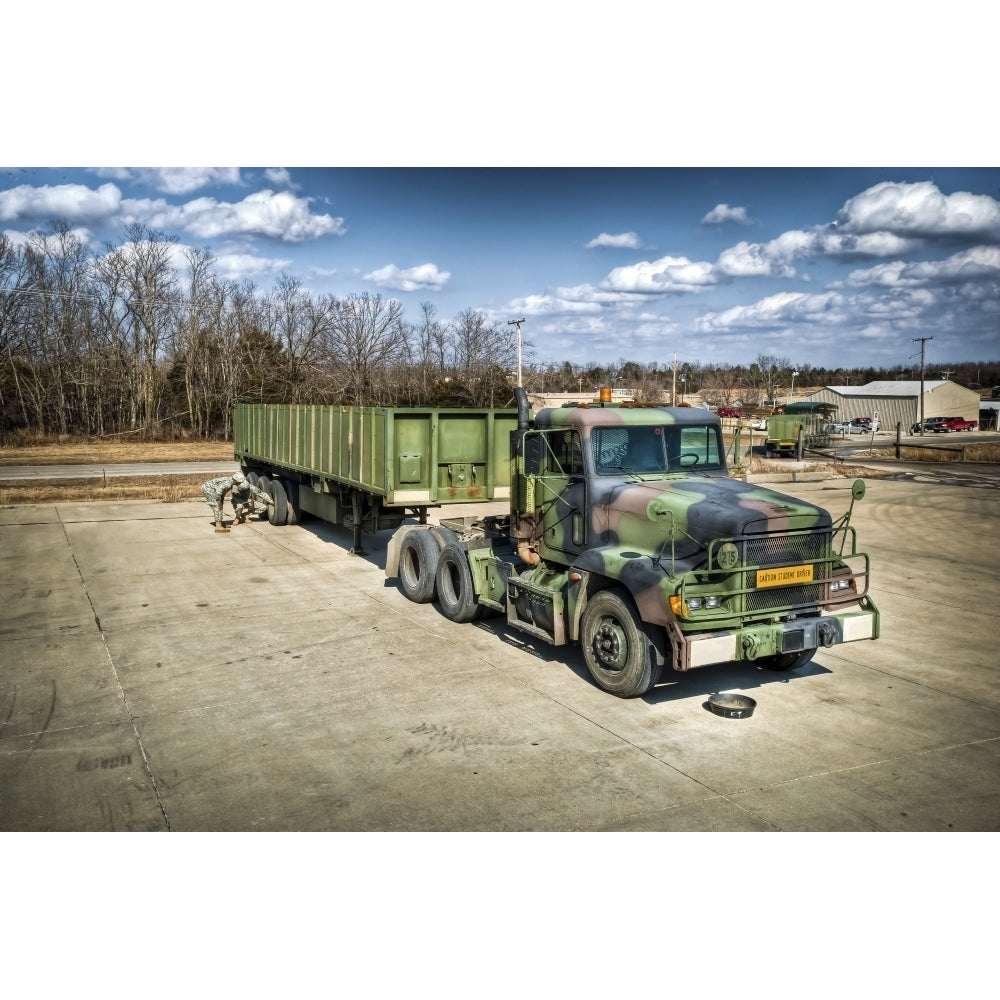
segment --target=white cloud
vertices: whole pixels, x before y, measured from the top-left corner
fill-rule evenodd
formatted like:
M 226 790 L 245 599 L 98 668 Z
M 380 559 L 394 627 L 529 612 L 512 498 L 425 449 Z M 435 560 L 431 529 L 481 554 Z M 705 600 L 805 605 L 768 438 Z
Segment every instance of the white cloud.
M 163 201 L 128 200 L 123 203 L 123 209 L 132 216 L 160 229 L 181 228 L 203 239 L 237 235 L 261 236 L 289 243 L 298 243 L 328 235 L 343 235 L 346 231 L 342 218 L 312 214 L 309 209 L 309 199 L 299 198 L 287 192 L 275 192 L 266 189 L 250 195 L 238 203 L 219 202 L 209 197 L 198 198 L 179 206 L 172 206 Z
M 36 231 L 28 232 L 21 232 L 13 230 L 6 230 L 2 233 L 14 247 L 22 248 L 34 244 L 50 247 L 55 253 L 59 252 L 61 237 Z M 75 227 L 69 230 L 70 237 L 74 237 L 86 246 L 90 243 L 92 236 L 88 229 L 81 227 Z
M 71 184 L 35 187 L 27 185 L 22 185 L 0 192 L 0 220 L 14 221 L 18 220 L 45 221 L 55 218 L 64 219 L 68 222 L 97 222 L 111 217 L 119 210 L 121 203 L 121 192 L 115 184 L 107 183 L 94 190 L 84 185 Z
M 269 183 L 277 187 L 291 187 L 292 183 L 289 171 L 285 168 L 269 168 L 265 170 L 265 176 Z
M 293 267 L 293 261 L 288 258 L 270 258 L 251 254 L 229 253 L 221 253 L 216 258 L 216 270 L 221 278 L 238 282 L 256 277 L 277 275 Z
M 636 249 L 641 248 L 641 242 L 637 233 L 633 232 L 614 234 L 602 233 L 584 245 L 588 249 L 602 247 Z
M 408 292 L 425 289 L 439 292 L 451 278 L 451 272 L 440 271 L 434 263 L 426 263 L 411 268 L 403 269 L 391 264 L 367 273 L 362 277 L 380 286 Z
M 602 287 L 615 291 L 636 292 L 648 294 L 662 294 L 672 292 L 702 291 L 717 283 L 712 265 L 706 262 L 693 262 L 686 258 L 665 256 L 655 261 L 645 261 L 612 270 L 602 283 Z
M 968 192 L 956 192 L 950 195 L 944 194 L 930 181 L 913 183 L 881 182 L 845 202 L 837 217 L 837 227 L 851 233 L 862 234 L 884 231 L 905 237 L 932 240 L 960 237 L 990 242 L 1000 241 L 1000 202 L 987 195 L 975 195 Z
M 783 292 L 762 299 L 755 303 L 736 306 L 726 310 L 704 314 L 695 322 L 695 328 L 701 332 L 713 332 L 735 328 L 765 328 L 793 323 L 822 324 L 826 325 L 843 323 L 845 319 L 845 299 L 836 292 L 815 293 Z
M 869 269 L 853 271 L 847 279 L 849 284 L 857 286 L 876 286 L 890 288 L 932 286 L 992 278 L 1000 282 L 1000 247 L 976 247 L 955 254 L 942 261 L 907 262 L 897 261 L 878 265 Z
M 733 222 L 743 225 L 749 225 L 751 221 L 745 208 L 741 206 L 732 207 L 724 203 L 720 203 L 702 218 L 701 225 L 713 225 Z
M 164 168 L 141 168 L 135 171 L 139 180 L 166 194 L 177 195 L 186 194 L 204 187 L 223 184 L 238 185 L 242 182 L 239 168 L 195 168 L 191 167 L 175 168 Z
M 716 264 L 720 273 L 732 277 L 763 277 L 770 276 L 793 277 L 796 271 L 788 264 L 789 254 L 781 251 L 773 244 L 749 243 L 742 241 L 733 247 L 726 250 L 720 255 Z
M 574 314 L 595 314 L 600 312 L 602 308 L 600 303 L 582 298 L 565 297 L 557 293 L 544 293 L 546 294 L 530 295 L 510 301 L 504 313 L 516 313 L 528 317 Z

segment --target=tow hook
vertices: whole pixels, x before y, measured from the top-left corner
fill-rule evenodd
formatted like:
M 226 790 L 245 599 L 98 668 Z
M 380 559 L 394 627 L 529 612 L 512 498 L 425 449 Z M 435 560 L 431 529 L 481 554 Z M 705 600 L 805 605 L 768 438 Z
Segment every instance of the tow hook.
M 827 648 L 833 646 L 836 636 L 836 631 L 832 625 L 828 623 L 821 623 L 817 629 L 817 635 L 822 645 Z

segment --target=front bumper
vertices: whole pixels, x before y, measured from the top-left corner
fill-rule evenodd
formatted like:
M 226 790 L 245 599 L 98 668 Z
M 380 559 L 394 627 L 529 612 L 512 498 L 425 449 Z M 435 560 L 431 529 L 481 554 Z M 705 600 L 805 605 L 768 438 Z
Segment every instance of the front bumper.
M 849 642 L 879 638 L 880 614 L 874 602 L 867 596 L 849 610 L 812 617 L 795 618 L 780 622 L 772 622 L 748 626 L 739 629 L 680 635 L 681 642 L 674 642 L 674 669 L 682 671 L 704 666 L 735 661 L 752 661 L 760 658 L 809 649 L 819 649 Z

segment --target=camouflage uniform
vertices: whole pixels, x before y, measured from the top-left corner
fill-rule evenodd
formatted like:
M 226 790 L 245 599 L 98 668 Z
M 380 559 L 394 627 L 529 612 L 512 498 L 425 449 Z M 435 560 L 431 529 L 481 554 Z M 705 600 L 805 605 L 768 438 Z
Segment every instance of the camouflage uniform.
M 232 491 L 231 502 L 233 506 L 235 523 L 239 523 L 252 508 L 252 501 L 255 496 L 266 506 L 273 503 L 272 498 L 262 490 L 252 485 L 240 471 L 230 476 L 219 477 L 203 484 L 201 488 L 204 497 L 212 511 L 216 531 L 229 531 L 223 524 L 223 511 L 222 507 L 226 493 Z

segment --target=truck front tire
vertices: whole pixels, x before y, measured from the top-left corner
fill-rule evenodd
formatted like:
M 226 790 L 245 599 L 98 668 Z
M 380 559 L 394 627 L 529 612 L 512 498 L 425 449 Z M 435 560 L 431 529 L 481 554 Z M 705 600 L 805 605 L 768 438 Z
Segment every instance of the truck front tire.
M 758 667 L 774 671 L 789 671 L 800 667 L 811 661 L 816 652 L 815 648 L 802 651 L 778 654 L 759 658 L 751 662 Z
M 438 559 L 435 577 L 438 602 L 442 611 L 449 620 L 459 623 L 469 622 L 481 616 L 482 608 L 476 601 L 471 573 L 466 552 L 460 545 L 450 542 L 441 549 Z
M 650 690 L 659 679 L 660 667 L 655 648 L 637 614 L 628 593 L 619 588 L 600 591 L 588 600 L 581 619 L 581 645 L 588 670 L 595 681 L 602 689 L 622 698 L 641 696 Z
M 439 555 L 439 545 L 429 530 L 414 529 L 407 531 L 400 542 L 398 576 L 403 593 L 410 601 L 420 604 L 428 603 L 434 600 L 436 593 L 436 574 Z

